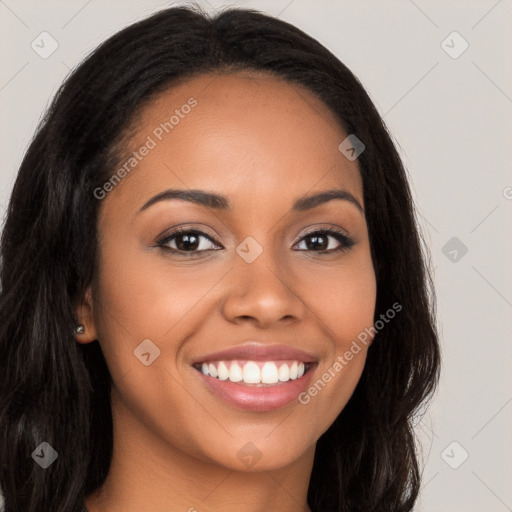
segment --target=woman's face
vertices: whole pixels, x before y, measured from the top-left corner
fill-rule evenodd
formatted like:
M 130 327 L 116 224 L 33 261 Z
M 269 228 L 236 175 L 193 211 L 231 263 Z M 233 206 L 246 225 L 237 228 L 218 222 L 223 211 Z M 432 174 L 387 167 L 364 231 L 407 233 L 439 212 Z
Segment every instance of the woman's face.
M 376 284 L 364 211 L 362 182 L 356 161 L 348 160 L 338 147 L 347 137 L 329 110 L 305 88 L 252 73 L 226 75 L 202 75 L 159 96 L 143 110 L 137 134 L 130 140 L 126 158 L 111 174 L 117 176 L 101 203 L 99 226 L 99 268 L 92 291 L 92 312 L 86 325 L 89 336 L 99 340 L 113 379 L 112 402 L 114 418 L 121 430 L 149 446 L 162 448 L 236 470 L 266 470 L 285 466 L 311 450 L 348 402 L 363 371 L 368 345 L 358 342 L 358 335 L 373 324 Z M 160 195 L 169 190 L 198 191 L 223 197 L 200 202 L 198 193 L 181 199 Z M 303 203 L 306 198 L 330 190 L 342 191 L 339 197 Z M 219 356 L 214 353 L 230 349 L 241 350 Z M 356 344 L 352 359 L 343 355 Z M 261 351 L 278 345 L 282 348 L 274 352 Z M 301 362 L 307 370 L 301 378 Z

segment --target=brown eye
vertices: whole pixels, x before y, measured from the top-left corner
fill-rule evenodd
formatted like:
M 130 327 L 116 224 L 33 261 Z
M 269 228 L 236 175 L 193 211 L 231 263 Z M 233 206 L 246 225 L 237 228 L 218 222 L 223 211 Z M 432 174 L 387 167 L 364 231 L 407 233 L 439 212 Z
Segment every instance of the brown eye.
M 212 239 L 211 237 L 200 231 L 180 228 L 171 233 L 163 239 L 158 242 L 158 246 L 167 251 L 175 253 L 187 253 L 191 255 L 195 253 L 199 253 L 218 249 L 219 247 Z
M 337 230 L 330 228 L 320 230 L 314 231 L 307 234 L 301 239 L 301 242 L 305 241 L 306 250 L 316 252 L 324 252 L 331 253 L 341 251 L 348 251 L 356 242 L 351 238 Z M 333 239 L 338 242 L 338 246 L 332 247 L 332 243 L 328 239 Z

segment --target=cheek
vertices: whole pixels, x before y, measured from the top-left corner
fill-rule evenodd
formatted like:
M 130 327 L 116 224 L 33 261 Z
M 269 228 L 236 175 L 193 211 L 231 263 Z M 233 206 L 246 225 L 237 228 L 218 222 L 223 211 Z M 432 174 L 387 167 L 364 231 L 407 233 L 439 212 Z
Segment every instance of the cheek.
M 348 402 L 355 389 L 363 371 L 369 346 L 373 337 L 369 328 L 373 326 L 376 297 L 376 280 L 370 255 L 356 258 L 338 273 L 331 273 L 323 291 L 317 288 L 315 308 L 326 334 L 332 341 L 331 350 L 325 359 L 316 370 L 315 377 L 310 386 L 299 398 L 299 402 L 304 405 L 312 416 L 324 418 L 324 430 L 319 435 L 333 422 Z M 311 301 L 315 301 L 314 295 Z M 317 285 L 322 283 L 318 280 Z
M 331 269 L 324 270 L 322 274 L 315 276 L 315 282 L 309 284 L 311 307 L 321 319 L 328 336 L 335 341 L 337 355 L 342 353 L 361 332 L 373 325 L 377 291 L 375 274 L 369 251 L 361 250 L 351 255 L 337 270 Z
M 97 318 L 100 325 L 99 329 L 104 339 L 116 339 L 110 335 L 121 330 L 125 339 L 127 333 L 133 342 L 147 338 L 154 339 L 161 338 L 167 333 L 200 301 L 208 289 L 213 287 L 219 277 L 213 272 L 199 274 L 199 267 L 171 264 L 163 258 L 155 258 L 155 248 L 150 251 L 143 251 L 138 247 L 127 246 L 126 241 L 117 243 L 113 238 L 102 250 L 103 255 L 100 265 L 98 296 L 99 308 Z
M 94 300 L 95 304 L 94 316 L 100 344 L 113 377 L 121 377 L 128 371 L 132 372 L 140 363 L 134 356 L 134 351 L 145 339 L 156 340 L 155 326 L 168 330 L 173 326 L 173 317 L 165 317 L 161 319 L 165 326 L 155 325 L 155 308 L 160 298 L 156 283 L 160 282 L 155 276 L 150 264 L 150 254 L 142 254 L 127 246 L 126 241 L 117 238 L 113 230 L 108 232 L 108 241 L 102 244 L 100 252 L 99 272 Z
M 226 271 L 223 267 L 210 267 L 206 272 L 201 265 L 169 263 L 164 257 L 155 258 L 155 250 L 143 251 L 135 244 L 131 247 L 124 241 L 111 236 L 101 249 L 100 271 L 95 296 L 95 320 L 100 344 L 114 381 L 123 379 L 129 372 L 131 382 L 146 384 L 147 375 L 155 376 L 155 368 L 164 366 L 171 371 L 175 370 L 181 346 L 195 330 L 200 329 L 202 321 L 208 316 L 211 303 L 209 292 L 217 285 Z M 150 361 L 156 354 L 155 363 L 145 367 L 133 352 L 142 354 L 148 351 L 142 347 L 151 348 Z M 155 378 L 158 383 L 170 378 L 168 373 Z M 171 378 L 166 389 L 176 389 Z M 146 396 L 158 396 L 158 391 Z M 144 372 L 151 369 L 150 374 Z

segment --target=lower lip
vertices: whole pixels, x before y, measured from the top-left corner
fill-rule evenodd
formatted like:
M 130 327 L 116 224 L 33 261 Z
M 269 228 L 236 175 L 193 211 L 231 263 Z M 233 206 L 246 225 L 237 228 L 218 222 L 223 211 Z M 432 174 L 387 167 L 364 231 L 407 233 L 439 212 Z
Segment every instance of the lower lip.
M 234 383 L 229 380 L 222 380 L 204 375 L 201 371 L 194 368 L 195 371 L 209 389 L 209 390 L 234 407 L 250 411 L 271 411 L 285 406 L 298 399 L 299 394 L 303 392 L 309 385 L 311 381 L 313 373 L 316 368 L 317 364 L 311 364 L 310 368 L 302 377 L 279 384 L 259 387 Z

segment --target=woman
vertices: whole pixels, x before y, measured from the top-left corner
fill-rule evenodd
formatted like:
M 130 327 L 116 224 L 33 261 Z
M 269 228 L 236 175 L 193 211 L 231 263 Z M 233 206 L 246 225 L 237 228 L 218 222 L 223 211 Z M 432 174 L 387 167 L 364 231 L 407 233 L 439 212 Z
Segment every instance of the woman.
M 227 9 L 211 18 L 196 8 L 168 8 L 117 33 L 90 55 L 62 85 L 23 160 L 11 198 L 1 246 L 0 346 L 1 350 L 0 477 L 7 512 L 237 510 L 411 511 L 419 493 L 420 475 L 412 424 L 418 411 L 433 394 L 438 380 L 440 355 L 435 324 L 434 295 L 404 167 L 378 113 L 358 80 L 331 52 L 295 27 L 253 10 Z

